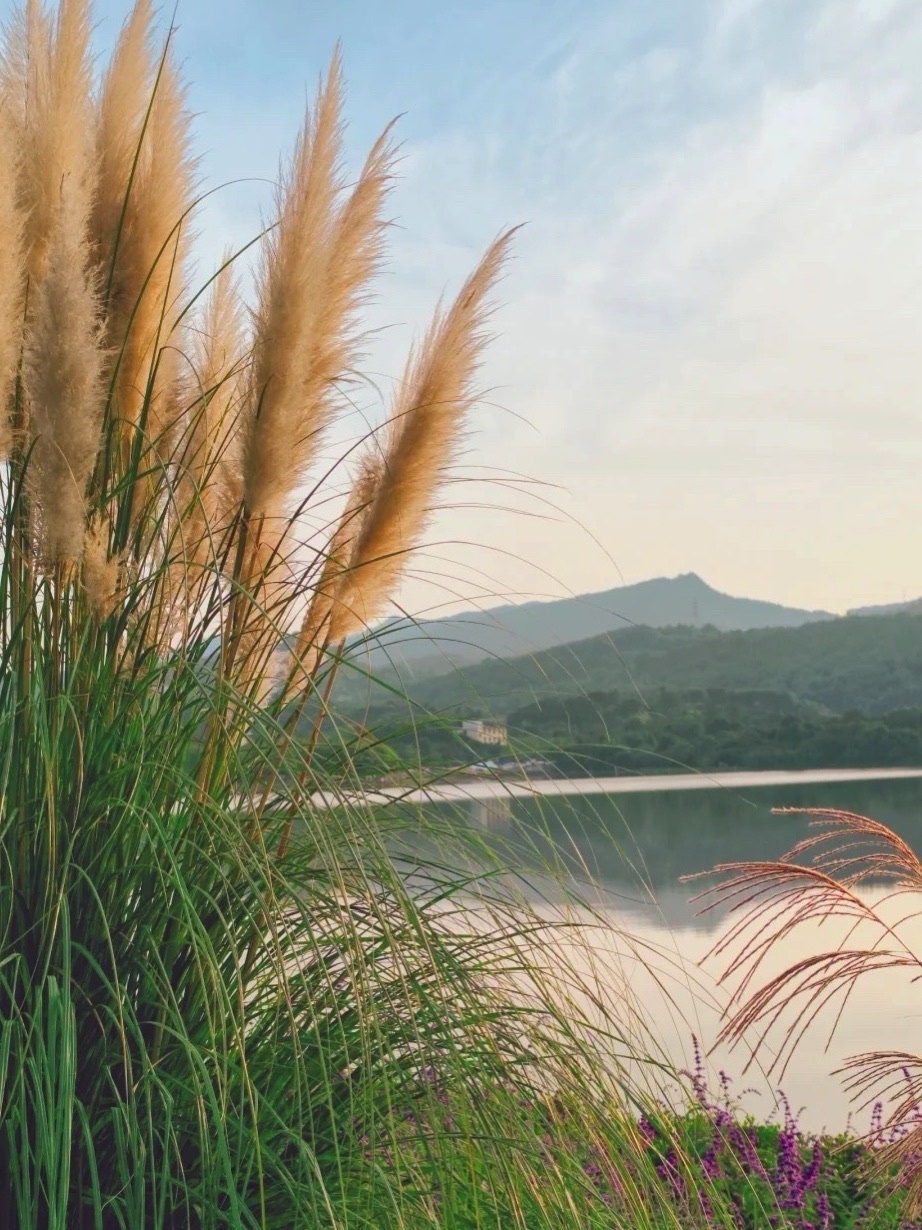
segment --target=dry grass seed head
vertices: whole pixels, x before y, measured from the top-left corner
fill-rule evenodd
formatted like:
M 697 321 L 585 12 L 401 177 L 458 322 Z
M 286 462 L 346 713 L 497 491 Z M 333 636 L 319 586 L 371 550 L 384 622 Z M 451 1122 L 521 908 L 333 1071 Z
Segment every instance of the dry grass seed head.
M 29 473 L 30 485 L 42 518 L 42 552 L 47 560 L 78 561 L 83 549 L 87 485 L 99 450 L 102 420 L 101 353 L 99 342 L 98 301 L 86 267 L 88 248 L 78 220 L 70 210 L 62 208 L 46 255 L 45 272 L 34 293 L 23 363 L 23 384 L 30 411 L 35 444 Z
M 334 614 L 348 585 L 348 573 L 353 564 L 356 544 L 381 480 L 383 461 L 379 454 L 370 454 L 361 461 L 357 476 L 338 522 L 329 542 L 300 627 L 290 668 L 286 697 L 292 694 L 298 674 L 310 678 L 329 641 Z
M 264 243 L 254 324 L 254 355 L 245 431 L 244 476 L 245 503 L 254 521 L 279 517 L 305 465 L 313 458 L 319 433 L 327 424 L 329 401 L 310 400 L 309 393 L 315 391 L 315 361 L 323 317 L 322 302 L 329 280 L 335 205 L 341 185 L 342 128 L 340 64 L 335 57 L 301 132 L 289 167 L 283 172 L 276 196 L 278 221 Z
M 226 262 L 213 281 L 193 342 L 191 371 L 184 385 L 185 431 L 177 449 L 180 492 L 181 529 L 189 562 L 202 567 L 213 560 L 242 498 L 239 434 L 240 397 L 243 380 L 246 343 L 244 307 L 231 265 Z
M 43 553 L 47 560 L 75 562 L 83 551 L 86 487 L 99 447 L 101 426 L 99 308 L 89 258 L 87 228 L 95 165 L 91 136 L 91 75 L 88 46 L 89 10 L 84 0 L 62 0 L 51 41 L 45 44 L 35 70 L 35 90 L 28 100 L 20 182 L 30 206 L 26 229 L 31 286 L 23 360 L 23 387 L 35 445 L 28 479 L 40 511 Z
M 150 0 L 137 0 L 123 27 L 101 85 L 96 111 L 95 139 L 98 165 L 98 186 L 94 201 L 91 224 L 91 240 L 102 275 L 102 287 L 106 289 L 133 174 L 140 140 L 153 91 L 155 68 L 152 34 L 152 13 Z M 113 320 L 113 331 L 123 322 Z
M 393 593 L 407 562 L 408 552 L 417 544 L 433 509 L 434 497 L 461 437 L 465 417 L 476 398 L 474 382 L 487 340 L 484 329 L 490 310 L 487 299 L 504 265 L 514 231 L 509 231 L 491 246 L 448 311 L 438 313 L 421 344 L 410 358 L 389 419 L 384 463 L 375 496 L 357 541 L 349 573 L 331 623 L 331 640 L 336 641 L 370 625 Z
M 123 596 L 124 576 L 123 560 L 109 554 L 109 530 L 100 518 L 94 518 L 87 530 L 84 542 L 82 562 L 82 576 L 84 591 L 95 619 L 101 620 L 110 616 L 116 611 Z
M 92 131 L 91 66 L 89 51 L 90 18 L 87 0 L 62 0 L 53 29 L 38 6 L 29 4 L 22 22 L 28 58 L 25 73 L 11 65 L 19 80 L 11 88 L 22 98 L 22 154 L 19 164 L 20 201 L 25 217 L 25 243 L 28 276 L 33 283 L 42 279 L 62 197 L 67 196 L 69 210 L 85 225 L 94 189 L 94 165 Z
M 282 674 L 285 655 L 280 646 L 290 632 L 291 609 L 300 588 L 298 556 L 299 548 L 293 523 L 288 522 L 277 531 L 249 542 L 248 585 L 239 591 L 246 599 L 239 607 L 239 622 L 234 635 L 233 676 L 237 689 L 253 703 L 261 703 Z
M 165 459 L 178 423 L 182 340 L 176 333 L 184 295 L 190 228 L 188 217 L 193 201 L 194 162 L 190 153 L 189 120 L 181 84 L 167 48 L 161 61 L 143 135 L 138 125 L 136 138 L 137 162 L 130 188 L 126 180 L 120 231 L 111 200 L 107 207 L 112 233 L 96 233 L 98 257 L 103 270 L 113 269 L 107 304 L 107 343 L 116 369 L 113 390 L 114 410 L 130 440 L 132 430 L 142 424 L 146 439 Z
M 356 184 L 342 203 L 341 64 L 336 54 L 277 193 L 279 221 L 265 244 L 255 322 L 254 364 L 246 427 L 244 478 L 246 506 L 255 520 L 279 518 L 316 456 L 321 438 L 341 403 L 342 386 L 351 378 L 361 345 L 356 316 L 382 263 L 386 225 L 382 212 L 393 177 L 394 152 L 388 129 L 373 146 Z
M 50 19 L 36 0 L 28 0 L 24 6 L 14 9 L 3 30 L 3 45 L 0 54 L 0 95 L 10 110 L 20 144 L 25 145 L 25 128 L 29 97 L 35 97 L 37 68 L 49 53 L 51 37 Z
M 24 220 L 18 204 L 16 185 L 18 164 L 20 153 L 10 106 L 0 98 L 0 166 L 7 172 L 0 177 L 0 459 L 7 454 L 11 443 L 11 428 L 8 412 L 11 395 L 19 364 L 23 334 L 24 288 L 23 242 Z

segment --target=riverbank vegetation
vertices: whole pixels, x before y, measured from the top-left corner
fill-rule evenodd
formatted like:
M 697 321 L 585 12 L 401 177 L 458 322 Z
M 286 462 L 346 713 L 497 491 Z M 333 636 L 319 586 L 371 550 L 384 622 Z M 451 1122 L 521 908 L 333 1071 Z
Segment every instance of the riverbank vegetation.
M 835 714 L 785 693 L 736 691 L 721 689 L 678 691 L 656 688 L 641 698 L 623 693 L 599 693 L 539 702 L 509 714 L 508 722 L 522 754 L 543 754 L 563 776 L 607 775 L 625 772 L 654 773 L 690 768 L 702 771 L 742 769 L 876 768 L 922 766 L 922 708 L 907 708 L 873 715 L 856 711 Z
M 735 690 L 719 688 L 677 690 L 657 687 L 643 693 L 619 691 L 548 697 L 507 713 L 505 720 L 508 736 L 505 745 L 486 746 L 463 736 L 457 715 L 435 716 L 395 701 L 365 715 L 366 724 L 353 726 L 344 718 L 339 722 L 340 748 L 347 743 L 364 776 L 379 777 L 416 765 L 416 772 L 441 774 L 487 761 L 517 770 L 518 765 L 531 765 L 530 772 L 559 777 L 576 777 L 699 771 L 922 767 L 922 706 L 871 714 L 853 710 L 840 715 L 784 692 Z M 299 737 L 309 737 L 310 725 L 304 722 Z

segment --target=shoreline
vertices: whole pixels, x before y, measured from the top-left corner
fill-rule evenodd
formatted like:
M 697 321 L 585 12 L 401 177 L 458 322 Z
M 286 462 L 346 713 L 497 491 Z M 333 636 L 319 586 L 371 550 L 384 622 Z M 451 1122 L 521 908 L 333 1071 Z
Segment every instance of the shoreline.
M 420 788 L 391 786 L 338 797 L 328 792 L 316 793 L 311 799 L 317 806 L 336 807 L 348 802 L 381 805 L 396 801 L 415 804 L 464 802 L 508 798 L 531 798 L 711 789 L 736 789 L 770 786 L 887 780 L 922 779 L 922 768 L 845 769 L 726 771 L 710 773 L 643 775 L 599 778 L 514 780 L 480 780 L 468 782 L 454 782 Z

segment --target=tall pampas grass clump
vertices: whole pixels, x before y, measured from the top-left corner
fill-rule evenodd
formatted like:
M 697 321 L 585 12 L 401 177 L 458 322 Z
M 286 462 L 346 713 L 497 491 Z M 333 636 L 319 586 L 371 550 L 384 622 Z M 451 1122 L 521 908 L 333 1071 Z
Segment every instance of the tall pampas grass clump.
M 594 1040 L 616 1032 L 604 1012 L 561 1014 L 534 966 L 526 996 L 507 990 L 525 972 L 529 920 L 494 901 L 491 926 L 468 926 L 451 901 L 470 890 L 470 874 L 416 848 L 412 894 L 392 854 L 404 819 L 363 807 L 349 763 L 334 777 L 315 739 L 300 737 L 297 719 L 307 705 L 316 731 L 329 679 L 351 638 L 384 610 L 434 507 L 475 397 L 491 297 L 509 251 L 510 234 L 494 242 L 453 303 L 441 309 L 410 358 L 383 427 L 331 467 L 323 451 L 360 375 L 363 305 L 383 259 L 396 148 L 387 128 L 353 179 L 343 163 L 342 68 L 335 57 L 279 179 L 274 218 L 260 242 L 254 300 L 245 304 L 231 256 L 204 289 L 188 281 L 196 185 L 188 112 L 169 42 L 157 42 L 149 0 L 136 0 L 107 67 L 93 72 L 87 0 L 62 0 L 53 14 L 31 0 L 8 24 L 0 69 L 0 508 L 0 1227 L 143 1230 L 188 1227 L 587 1226 L 588 1209 L 607 1216 L 576 1150 L 552 1150 L 552 1091 L 586 1143 L 611 1133 L 616 1119 L 586 1091 L 613 1087 Z M 636 1198 L 637 1225 L 654 1225 L 651 1193 Z M 636 1195 L 639 1171 L 624 1172 L 621 1192 Z M 613 1184 L 623 1168 L 624 1149 L 607 1164 Z M 331 516 L 325 472 L 341 502 Z

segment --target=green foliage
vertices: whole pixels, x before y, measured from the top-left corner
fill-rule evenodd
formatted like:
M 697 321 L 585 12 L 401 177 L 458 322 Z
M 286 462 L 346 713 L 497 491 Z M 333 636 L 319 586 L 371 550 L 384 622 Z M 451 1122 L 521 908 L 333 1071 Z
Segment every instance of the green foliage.
M 494 660 L 450 672 L 434 679 L 409 680 L 406 687 L 413 701 L 425 710 L 437 712 L 466 708 L 503 715 L 545 697 L 615 691 L 646 694 L 657 689 L 713 689 L 781 692 L 839 713 L 855 710 L 874 713 L 922 706 L 922 619 L 913 613 L 883 616 L 853 617 L 813 623 L 799 627 L 720 632 L 713 627 L 630 628 L 526 656 Z M 370 695 L 374 706 L 385 705 L 387 698 L 382 691 Z M 350 705 L 367 706 L 370 698 L 357 695 Z M 342 694 L 348 700 L 348 682 Z
M 545 699 L 510 713 L 508 722 L 521 749 L 537 750 L 562 773 L 606 775 L 622 772 L 666 772 L 687 766 L 702 771 L 729 769 L 796 769 L 822 767 L 902 767 L 922 764 L 922 707 L 874 715 L 851 712 L 839 715 L 822 711 L 817 705 L 801 702 L 787 693 L 732 691 L 721 689 L 674 691 L 658 688 L 641 701 L 635 694 L 594 692 L 581 696 Z
M 31 1230 L 293 1227 L 554 1227 L 587 1225 L 575 1195 L 586 1185 L 569 1153 L 547 1159 L 519 1102 L 537 1100 L 549 1085 L 576 1095 L 588 1082 L 601 1092 L 586 1108 L 586 1123 L 616 1109 L 603 1081 L 629 1043 L 612 1018 L 594 1025 L 562 1012 L 539 968 L 525 963 L 532 917 L 516 898 L 474 896 L 468 866 L 498 866 L 469 834 L 430 823 L 431 857 L 414 856 L 412 890 L 391 856 L 408 823 L 398 810 L 371 813 L 350 795 L 360 768 L 345 746 L 336 758 L 333 722 L 321 752 L 291 738 L 287 711 L 278 700 L 260 708 L 247 691 L 214 676 L 210 610 L 206 606 L 180 643 L 160 650 L 148 642 L 143 597 L 164 575 L 156 563 L 119 610 L 100 622 L 89 613 L 75 579 L 38 572 L 9 546 L 0 559 L 0 600 L 20 604 L 0 622 L 0 1159 L 0 1224 Z M 452 1120 L 405 1121 L 404 1112 L 428 1095 L 424 1072 L 436 1068 L 451 1091 Z M 671 1225 L 663 1195 L 664 1222 L 649 1201 L 634 1224 Z M 7 484 L 4 510 L 8 533 L 15 528 L 17 489 Z M 527 974 L 533 990 L 525 1001 L 509 993 L 510 978 Z M 319 789 L 344 802 L 339 808 L 317 804 Z M 488 926 L 469 919 L 470 906 L 487 912 Z
M 817 1227 L 830 1230 L 905 1230 L 913 1224 L 905 1220 L 906 1190 L 898 1184 L 895 1167 L 881 1174 L 873 1171 L 873 1151 L 851 1136 L 810 1137 L 799 1134 L 794 1124 L 760 1123 L 751 1117 L 736 1118 L 694 1106 L 683 1115 L 651 1115 L 652 1151 L 678 1175 L 685 1169 L 689 1185 L 697 1184 L 699 1193 L 712 1207 L 718 1225 L 730 1210 L 736 1210 L 735 1222 L 746 1230 L 760 1230 L 764 1227 Z

